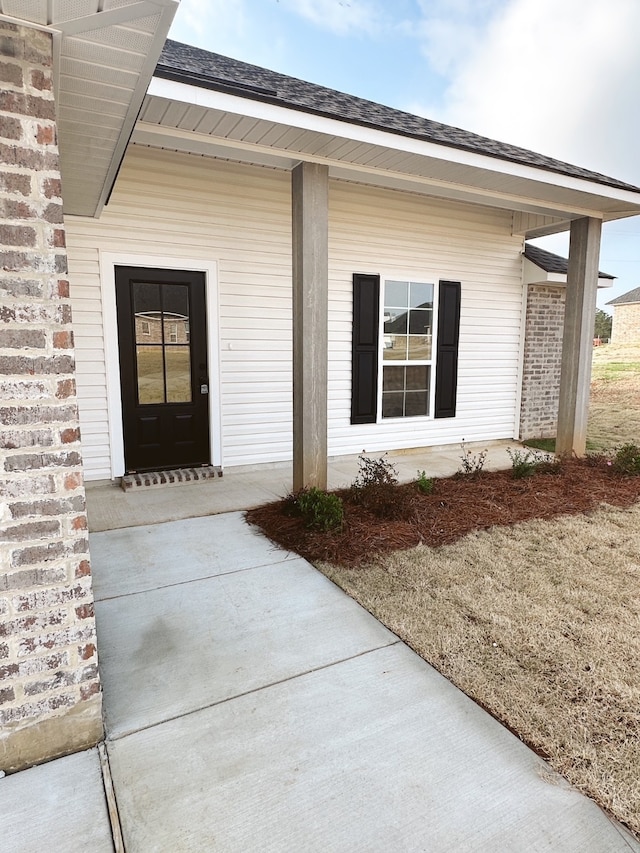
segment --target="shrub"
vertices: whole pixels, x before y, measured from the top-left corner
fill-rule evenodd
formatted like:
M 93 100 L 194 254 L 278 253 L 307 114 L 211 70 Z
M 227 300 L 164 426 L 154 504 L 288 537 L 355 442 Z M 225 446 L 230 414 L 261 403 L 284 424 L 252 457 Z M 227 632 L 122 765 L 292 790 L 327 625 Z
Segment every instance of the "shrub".
M 353 502 L 364 507 L 379 518 L 398 519 L 405 517 L 411 509 L 407 492 L 398 486 L 397 469 L 384 456 L 378 459 L 374 459 L 364 456 L 359 456 L 359 471 L 350 489 L 350 497 Z
M 640 475 L 640 447 L 633 443 L 627 443 L 617 448 L 612 460 L 612 466 L 613 470 L 620 474 L 633 476 L 634 475 Z
M 464 439 L 461 444 L 462 452 L 461 457 L 461 465 L 457 473 L 467 476 L 478 476 L 482 471 L 489 451 L 485 449 L 476 454 L 465 446 Z
M 427 477 L 425 470 L 417 472 L 417 476 L 415 482 L 419 491 L 425 494 L 432 494 L 435 484 L 435 479 L 432 477 Z
M 552 473 L 560 470 L 560 462 L 550 454 L 532 450 L 523 451 L 518 449 L 514 450 L 507 448 L 507 453 L 511 461 L 512 469 L 512 475 L 514 479 L 519 479 L 531 476 L 536 473 Z
M 394 485 L 398 483 L 397 470 L 394 465 L 383 456 L 377 459 L 359 455 L 359 471 L 352 485 L 352 489 L 360 489 L 375 485 Z
M 341 528 L 344 517 L 343 501 L 336 495 L 331 494 L 312 486 L 288 497 L 287 502 L 293 511 L 302 517 L 307 528 L 327 532 Z

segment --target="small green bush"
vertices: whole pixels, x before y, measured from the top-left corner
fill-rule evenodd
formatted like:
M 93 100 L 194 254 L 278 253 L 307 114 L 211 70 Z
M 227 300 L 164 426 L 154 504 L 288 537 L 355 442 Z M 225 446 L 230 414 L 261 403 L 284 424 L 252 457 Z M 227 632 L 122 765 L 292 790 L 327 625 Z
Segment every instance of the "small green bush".
M 627 443 L 617 448 L 612 460 L 612 468 L 617 473 L 631 476 L 640 475 L 640 447 L 633 443 Z
M 291 497 L 291 502 L 304 521 L 306 528 L 326 532 L 336 530 L 342 527 L 344 516 L 343 502 L 337 495 L 331 494 L 316 487 L 312 487 L 301 491 Z
M 461 444 L 462 452 L 461 457 L 461 465 L 457 473 L 466 476 L 477 476 L 481 474 L 489 451 L 485 449 L 476 454 L 465 446 L 464 439 Z
M 427 477 L 425 470 L 417 472 L 416 483 L 418 490 L 424 494 L 432 494 L 435 484 L 435 479 L 432 477 Z
M 517 449 L 513 450 L 507 448 L 507 453 L 511 459 L 512 469 L 512 475 L 514 479 L 521 479 L 539 473 L 553 473 L 559 470 L 561 464 L 552 455 L 538 451 L 530 450 L 525 451 Z

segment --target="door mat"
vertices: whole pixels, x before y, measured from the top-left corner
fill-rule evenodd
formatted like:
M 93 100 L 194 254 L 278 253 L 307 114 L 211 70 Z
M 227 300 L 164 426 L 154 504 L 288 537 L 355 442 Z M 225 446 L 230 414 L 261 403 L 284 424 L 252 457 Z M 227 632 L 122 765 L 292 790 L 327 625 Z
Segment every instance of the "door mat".
M 196 468 L 188 468 L 154 472 L 135 473 L 124 475 L 121 479 L 121 486 L 124 491 L 128 491 L 140 488 L 145 488 L 176 485 L 192 482 L 198 482 L 212 479 L 223 476 L 223 470 L 218 466 L 204 466 Z

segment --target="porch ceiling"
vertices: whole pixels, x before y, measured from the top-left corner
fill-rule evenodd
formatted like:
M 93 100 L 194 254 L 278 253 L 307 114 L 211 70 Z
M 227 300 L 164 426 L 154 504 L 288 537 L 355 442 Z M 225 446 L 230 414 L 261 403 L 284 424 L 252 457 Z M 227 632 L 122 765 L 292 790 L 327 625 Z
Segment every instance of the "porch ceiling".
M 538 236 L 567 228 L 571 219 L 588 216 L 610 220 L 640 214 L 640 194 L 509 162 L 411 138 L 259 102 L 174 81 L 153 78 L 132 138 L 135 143 L 290 170 L 302 160 L 326 164 L 332 177 L 534 214 L 521 233 Z
M 31 24 L 52 33 L 54 40 L 54 69 L 61 170 L 64 188 L 64 213 L 91 216 L 98 215 L 109 194 L 155 66 L 165 40 L 179 0 L 0 0 L 0 15 L 19 24 Z

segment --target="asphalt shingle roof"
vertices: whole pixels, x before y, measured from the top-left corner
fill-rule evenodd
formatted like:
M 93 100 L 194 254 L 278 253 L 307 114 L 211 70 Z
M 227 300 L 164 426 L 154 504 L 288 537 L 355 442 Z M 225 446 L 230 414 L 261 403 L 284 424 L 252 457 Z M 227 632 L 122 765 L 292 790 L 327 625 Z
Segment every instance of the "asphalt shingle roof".
M 606 303 L 608 305 L 616 305 L 628 303 L 636 303 L 640 302 L 640 286 Z
M 545 250 L 537 246 L 525 243 L 524 256 L 541 269 L 550 273 L 556 273 L 567 274 L 568 270 L 568 259 Z M 615 276 L 603 272 L 599 272 L 599 278 L 608 279 L 615 279 Z
M 167 40 L 155 71 L 156 76 L 278 105 L 445 146 L 476 153 L 593 182 L 614 188 L 640 192 L 639 188 L 610 177 L 514 146 L 325 87 L 313 84 L 253 65 L 171 40 Z

